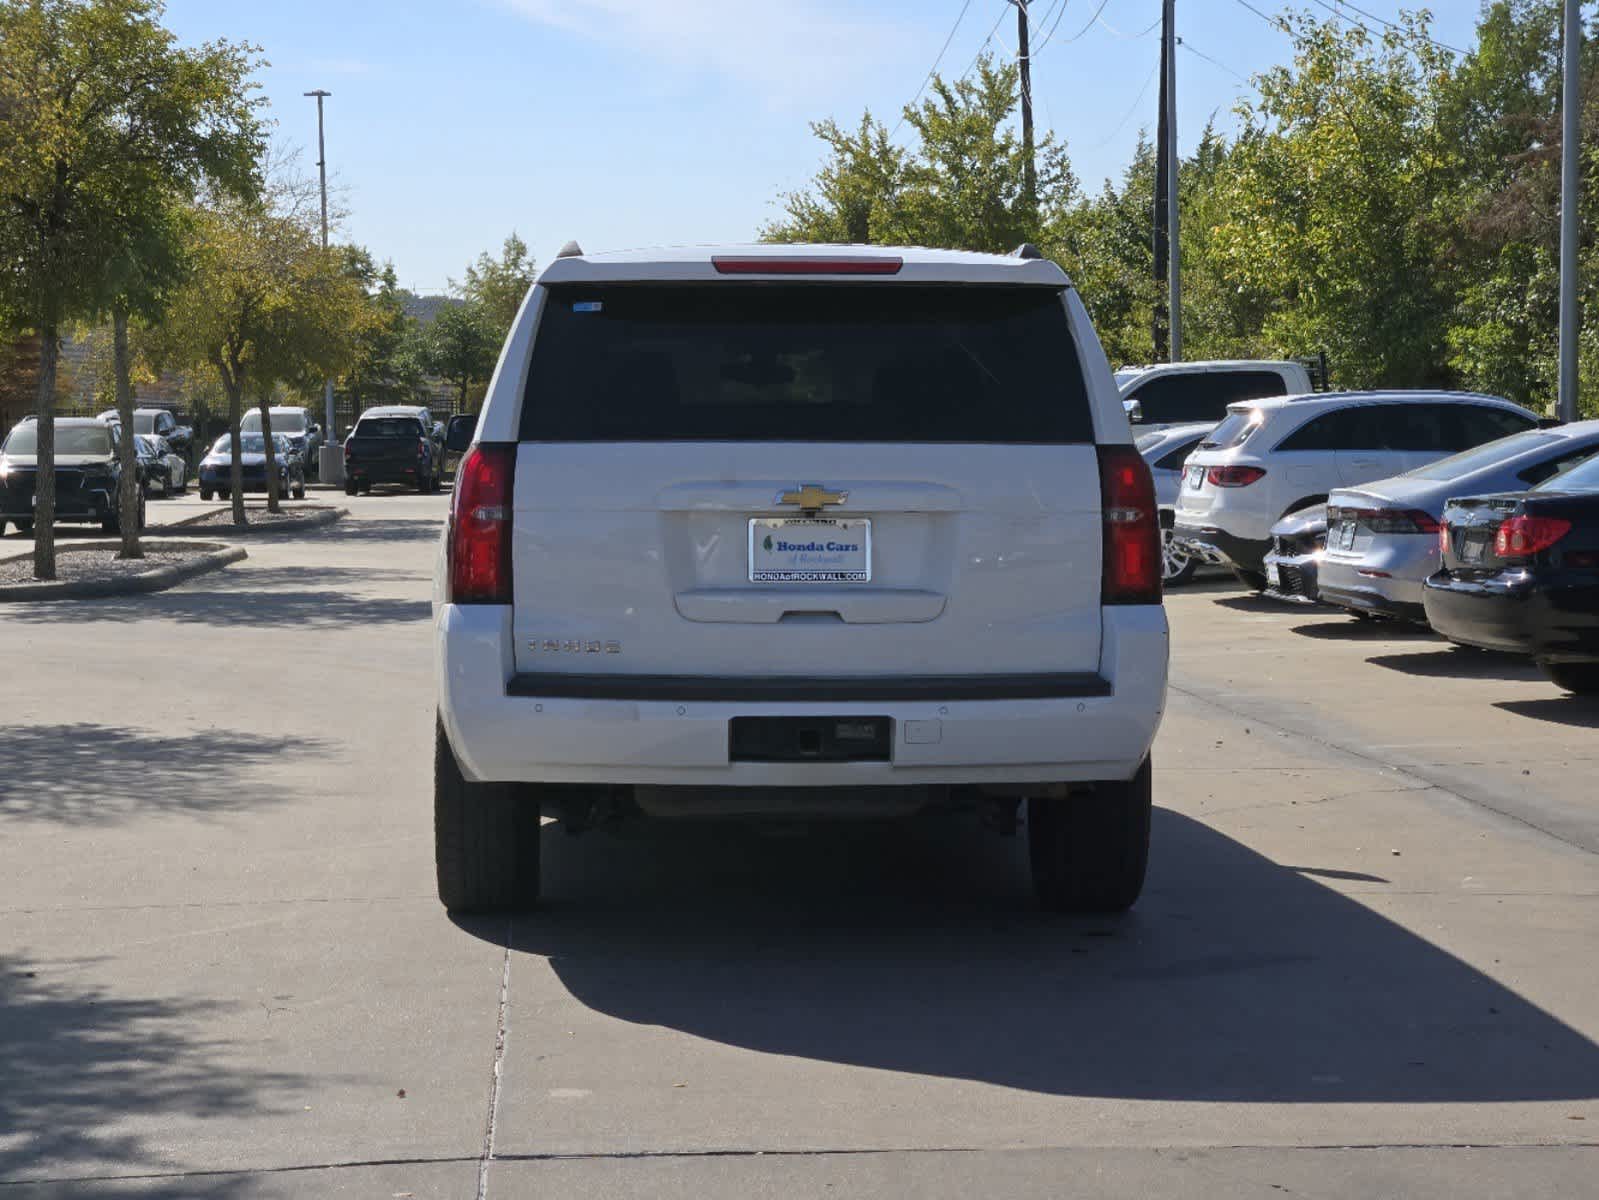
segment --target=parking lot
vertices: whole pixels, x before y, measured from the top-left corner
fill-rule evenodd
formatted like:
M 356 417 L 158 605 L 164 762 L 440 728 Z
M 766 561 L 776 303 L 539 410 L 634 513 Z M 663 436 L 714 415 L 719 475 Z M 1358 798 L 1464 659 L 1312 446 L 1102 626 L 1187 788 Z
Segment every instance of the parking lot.
M 317 536 L 251 542 L 247 561 L 156 596 L 6 608 L 0 634 L 10 691 L 0 773 L 5 918 L 0 934 L 0 1181 L 20 1196 L 807 1196 L 897 1193 L 936 1196 L 1590 1195 L 1599 1172 L 1599 803 L 1599 705 L 1562 694 L 1524 661 L 1457 649 L 1423 631 L 1276 605 L 1214 581 L 1172 593 L 1173 690 L 1155 755 L 1157 812 L 1149 887 L 1123 920 L 1050 918 L 1033 909 L 1021 845 L 954 818 L 762 833 L 692 825 L 544 839 L 547 907 L 534 917 L 452 922 L 434 898 L 429 581 L 446 497 L 336 495 L 353 515 Z M 150 504 L 152 524 L 200 509 L 193 498 Z

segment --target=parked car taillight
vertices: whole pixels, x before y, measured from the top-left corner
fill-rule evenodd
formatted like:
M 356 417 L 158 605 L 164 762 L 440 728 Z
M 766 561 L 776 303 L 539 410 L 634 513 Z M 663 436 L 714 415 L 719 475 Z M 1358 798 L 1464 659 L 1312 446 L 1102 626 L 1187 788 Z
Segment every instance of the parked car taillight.
M 1440 522 L 1438 529 L 1438 543 L 1440 556 L 1447 555 L 1450 545 L 1450 526 L 1445 522 Z
M 1103 523 L 1102 604 L 1132 604 L 1161 603 L 1162 550 L 1156 497 L 1150 467 L 1132 445 L 1099 446 L 1099 458 Z
M 478 443 L 468 451 L 459 468 L 452 502 L 448 543 L 450 598 L 456 604 L 511 604 L 512 598 L 511 525 L 516 443 Z
M 427 456 L 428 442 L 424 439 L 419 439 L 417 451 L 419 460 Z
M 1495 554 L 1500 557 L 1531 556 L 1550 548 L 1571 530 L 1571 522 L 1563 519 L 1522 515 L 1511 518 L 1500 525 L 1495 541 Z
M 351 448 L 348 444 L 343 447 L 344 461 L 347 463 L 353 461 L 355 457 Z
M 1213 466 L 1208 469 L 1206 478 L 1211 485 L 1219 487 L 1246 487 L 1264 477 L 1267 473 L 1264 468 L 1253 466 Z
M 1424 533 L 1429 534 L 1439 532 L 1439 521 L 1424 510 L 1374 509 L 1346 509 L 1340 510 L 1343 515 L 1355 519 L 1377 533 L 1398 533 L 1403 534 Z

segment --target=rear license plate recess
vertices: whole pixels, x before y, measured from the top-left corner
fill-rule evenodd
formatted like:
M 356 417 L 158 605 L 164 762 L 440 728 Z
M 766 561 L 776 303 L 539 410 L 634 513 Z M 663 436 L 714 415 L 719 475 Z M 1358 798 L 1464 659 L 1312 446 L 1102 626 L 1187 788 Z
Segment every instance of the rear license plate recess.
M 888 716 L 851 716 L 807 717 L 735 717 L 729 721 L 730 762 L 890 762 L 893 736 L 893 721 Z

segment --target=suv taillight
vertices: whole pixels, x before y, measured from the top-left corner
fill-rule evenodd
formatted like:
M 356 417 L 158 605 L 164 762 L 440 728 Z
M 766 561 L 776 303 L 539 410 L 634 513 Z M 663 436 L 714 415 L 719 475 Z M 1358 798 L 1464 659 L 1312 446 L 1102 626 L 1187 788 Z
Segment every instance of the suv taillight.
M 1500 525 L 1495 540 L 1495 554 L 1500 558 L 1531 556 L 1548 549 L 1562 539 L 1571 530 L 1571 522 L 1563 519 L 1522 515 L 1511 518 Z
M 511 537 L 513 487 L 517 445 L 513 443 L 478 443 L 469 450 L 459 466 L 452 503 L 448 544 L 450 601 L 457 604 L 512 604 Z
M 1103 540 L 1102 604 L 1157 604 L 1161 602 L 1161 541 L 1156 498 L 1151 470 L 1137 450 L 1131 445 L 1111 445 L 1098 448 L 1104 533 Z
M 1208 469 L 1206 479 L 1214 487 L 1238 487 L 1247 486 L 1264 477 L 1266 473 L 1265 469 L 1254 466 L 1213 466 Z

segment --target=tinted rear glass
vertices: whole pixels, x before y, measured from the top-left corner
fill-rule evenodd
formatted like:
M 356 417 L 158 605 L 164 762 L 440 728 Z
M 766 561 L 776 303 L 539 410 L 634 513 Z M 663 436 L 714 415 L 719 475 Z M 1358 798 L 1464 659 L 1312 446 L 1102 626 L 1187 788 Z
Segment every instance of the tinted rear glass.
M 413 438 L 420 439 L 422 435 L 421 427 L 418 421 L 411 418 L 388 417 L 384 418 L 366 418 L 359 421 L 351 435 L 358 438 Z
M 1435 481 L 1448 481 L 1494 465 L 1536 448 L 1540 443 L 1548 443 L 1552 450 L 1567 440 L 1558 435 L 1538 430 L 1531 430 L 1490 442 L 1440 460 L 1407 473 L 1411 477 Z
M 1088 398 L 1060 293 L 1052 289 L 881 285 L 720 286 L 562 286 L 550 289 L 536 338 L 521 421 L 521 438 L 532 441 L 737 441 L 1074 443 L 1094 440 Z
M 1535 490 L 1584 492 L 1599 491 L 1599 454 L 1585 459 L 1539 485 Z
M 1241 444 L 1259 425 L 1260 409 L 1244 409 L 1230 412 L 1200 443 L 1201 448 L 1231 448 Z
M 1217 370 L 1182 372 L 1157 376 L 1123 391 L 1123 400 L 1138 400 L 1145 424 L 1168 424 L 1218 420 L 1232 402 L 1285 395 L 1287 389 L 1282 377 L 1275 372 L 1252 370 Z

